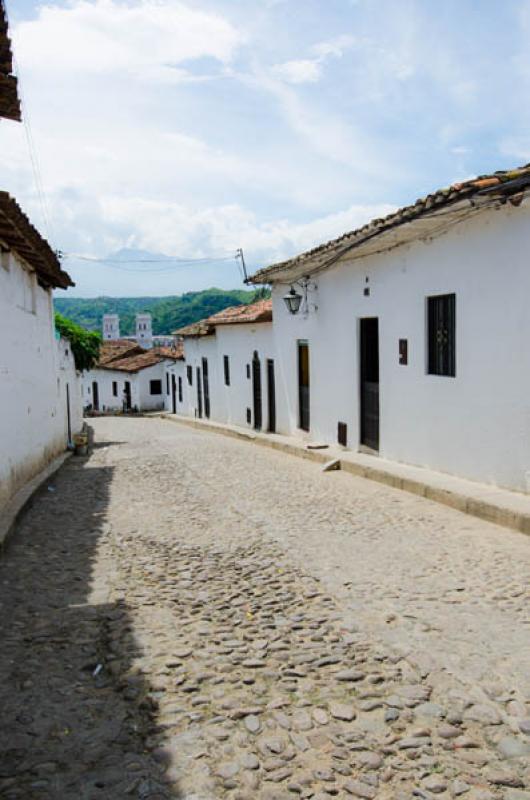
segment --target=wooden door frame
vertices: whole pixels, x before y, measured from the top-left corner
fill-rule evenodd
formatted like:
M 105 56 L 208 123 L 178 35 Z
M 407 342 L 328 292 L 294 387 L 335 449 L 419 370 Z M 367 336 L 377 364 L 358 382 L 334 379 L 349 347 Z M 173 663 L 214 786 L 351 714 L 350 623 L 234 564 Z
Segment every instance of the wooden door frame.
M 268 416 L 268 424 L 267 431 L 271 433 L 276 433 L 276 399 L 275 376 L 275 364 L 274 359 L 269 358 L 266 360 L 267 382 Z
M 261 430 L 263 425 L 263 409 L 262 386 L 262 381 L 261 360 L 258 351 L 254 350 L 251 363 L 252 367 L 252 390 L 253 426 L 255 430 Z
M 358 394 L 359 400 L 359 451 L 374 454 L 379 454 L 380 448 L 380 335 L 379 316 L 370 315 L 358 318 L 358 382 L 359 390 Z M 364 389 L 364 369 L 366 365 L 363 349 L 363 322 L 375 321 L 377 324 L 377 384 L 378 388 L 377 393 L 377 441 L 370 444 L 363 440 L 366 434 L 365 430 L 366 422 L 365 418 L 366 404 Z
M 176 414 L 177 407 L 176 390 L 176 378 L 174 373 L 171 373 L 171 382 L 172 404 L 172 414 Z
M 311 383 L 310 354 L 309 341 L 305 339 L 299 339 L 297 342 L 297 350 L 296 355 L 297 361 L 298 405 L 298 428 L 306 432 L 310 431 L 311 414 L 310 409 L 310 391 Z M 307 369 L 308 373 L 307 394 L 307 408 L 304 410 L 307 417 L 307 424 L 305 424 L 302 394 L 303 387 L 301 382 L 302 374 L 302 369 L 301 352 L 302 348 L 306 348 L 307 352 Z

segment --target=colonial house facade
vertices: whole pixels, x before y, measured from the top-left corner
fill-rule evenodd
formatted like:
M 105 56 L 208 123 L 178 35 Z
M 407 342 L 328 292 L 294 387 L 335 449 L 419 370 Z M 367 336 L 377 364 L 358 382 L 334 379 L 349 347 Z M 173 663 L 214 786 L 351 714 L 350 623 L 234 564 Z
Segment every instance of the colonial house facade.
M 183 339 L 183 359 L 167 367 L 166 390 L 167 394 L 166 407 L 170 412 L 193 417 L 210 419 L 223 423 L 274 431 L 277 424 L 274 384 L 275 383 L 272 322 L 272 304 L 270 300 L 263 300 L 247 306 L 238 306 L 226 309 L 204 320 L 175 331 L 175 335 Z
M 153 411 L 162 410 L 165 406 L 165 396 L 164 385 L 166 364 L 171 364 L 180 357 L 180 351 L 173 348 L 158 348 L 147 351 L 133 342 L 123 339 L 103 341 L 98 363 L 90 370 L 84 373 L 82 381 L 83 403 L 85 410 L 96 412 L 134 411 Z
M 276 389 L 279 407 L 277 431 L 367 452 L 393 461 L 404 462 L 525 492 L 530 489 L 530 370 L 528 366 L 530 271 L 527 258 L 530 251 L 530 165 L 521 169 L 489 175 L 441 190 L 399 211 L 301 255 L 257 272 L 250 282 L 271 285 L 274 321 L 272 351 L 276 366 Z
M 82 426 L 82 413 L 80 384 L 69 342 L 56 336 L 54 327 L 52 290 L 73 285 L 67 273 L 63 271 L 56 255 L 32 225 L 14 200 L 6 192 L 0 192 L 0 403 L 0 512 L 26 484 L 48 466 L 53 459 L 65 450 L 72 437 Z

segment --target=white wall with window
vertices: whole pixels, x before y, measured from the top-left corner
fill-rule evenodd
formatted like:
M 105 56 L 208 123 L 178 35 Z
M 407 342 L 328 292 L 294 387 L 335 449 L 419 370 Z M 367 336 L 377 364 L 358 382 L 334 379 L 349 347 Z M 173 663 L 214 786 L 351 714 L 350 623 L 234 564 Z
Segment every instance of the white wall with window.
M 286 401 L 286 416 L 279 415 L 278 431 L 336 444 L 339 421 L 346 425 L 348 447 L 357 450 L 361 442 L 361 319 L 378 319 L 379 419 L 379 455 L 385 458 L 423 466 L 477 480 L 526 491 L 530 483 L 530 371 L 527 367 L 530 336 L 529 206 L 526 200 L 519 208 L 507 206 L 482 212 L 479 216 L 450 228 L 442 235 L 355 260 L 345 259 L 314 277 L 318 288 L 308 298 L 315 307 L 306 314 L 290 315 L 283 300 L 289 283 L 273 286 L 274 330 L 278 405 Z M 308 341 L 310 376 L 310 433 L 300 431 L 297 341 Z

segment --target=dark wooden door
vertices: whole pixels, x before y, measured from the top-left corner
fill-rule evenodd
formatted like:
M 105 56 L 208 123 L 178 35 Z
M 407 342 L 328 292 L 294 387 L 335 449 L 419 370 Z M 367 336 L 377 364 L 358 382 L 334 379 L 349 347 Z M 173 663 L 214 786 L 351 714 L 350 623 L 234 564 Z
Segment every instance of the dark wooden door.
M 299 428 L 306 431 L 310 430 L 310 380 L 309 357 L 309 347 L 307 341 L 298 341 L 298 369 L 299 391 Z
M 196 367 L 196 376 L 197 398 L 197 417 L 202 418 L 203 413 L 202 394 L 202 390 L 201 371 L 200 367 Z
M 99 410 L 99 394 L 98 383 L 94 381 L 92 384 L 92 403 L 94 412 Z
M 69 384 L 66 382 L 66 397 L 67 419 L 67 443 L 70 444 L 72 440 L 71 419 L 70 396 Z
M 125 381 L 124 386 L 125 400 L 126 410 L 130 410 L 132 405 L 131 394 L 131 385 L 129 381 Z
M 259 430 L 262 428 L 262 398 L 261 375 L 261 363 L 257 351 L 254 351 L 252 363 L 252 377 L 253 399 L 253 407 L 254 429 Z
M 379 450 L 379 343 L 378 321 L 377 317 L 360 320 L 360 409 L 361 413 L 360 428 L 361 434 L 360 438 L 361 444 L 375 450 Z
M 203 379 L 204 401 L 204 409 L 205 417 L 208 418 L 210 417 L 210 405 L 209 384 L 208 367 L 208 363 L 207 358 L 203 357 L 202 360 L 202 375 Z
M 172 404 L 172 414 L 176 414 L 177 407 L 176 394 L 176 379 L 174 374 L 172 374 L 171 377 Z
M 274 359 L 267 359 L 267 382 L 268 404 L 268 431 L 273 433 L 276 432 L 276 408 L 275 385 Z

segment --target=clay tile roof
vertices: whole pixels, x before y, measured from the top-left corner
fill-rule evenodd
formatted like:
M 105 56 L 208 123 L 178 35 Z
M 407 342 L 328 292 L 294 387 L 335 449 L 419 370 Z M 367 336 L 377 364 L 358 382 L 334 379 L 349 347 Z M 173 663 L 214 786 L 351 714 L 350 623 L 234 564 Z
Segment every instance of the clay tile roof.
M 272 299 L 264 299 L 249 305 L 241 305 L 227 308 L 208 318 L 207 322 L 212 325 L 252 323 L 272 321 Z
M 62 270 L 59 259 L 48 243 L 39 233 L 22 211 L 14 199 L 6 192 L 0 191 L 0 245 L 16 253 L 34 269 L 41 285 L 45 287 L 64 288 L 75 285 L 68 274 Z
M 142 370 L 155 365 L 163 361 L 164 357 L 151 350 L 146 351 L 139 348 L 142 352 L 132 354 L 128 354 L 123 357 L 104 364 L 99 364 L 100 368 L 110 370 L 115 370 L 133 373 L 138 372 Z
M 191 324 L 173 332 L 176 335 L 184 337 L 199 337 L 214 334 L 216 326 L 226 324 L 247 324 L 261 322 L 267 322 L 272 320 L 272 299 L 265 299 L 249 305 L 240 305 L 227 308 L 207 318 Z
M 127 355 L 136 355 L 145 351 L 135 343 L 125 339 L 119 339 L 117 340 L 104 340 L 101 344 L 98 366 L 102 366 L 117 360 L 123 358 Z
M 176 342 L 173 346 L 164 346 L 153 348 L 156 353 L 162 357 L 174 360 L 184 360 L 184 345 L 182 340 Z
M 272 283 L 287 271 L 300 275 L 309 274 L 325 269 L 347 253 L 358 247 L 358 256 L 367 255 L 376 251 L 376 246 L 367 246 L 371 240 L 378 239 L 389 232 L 416 220 L 434 218 L 438 212 L 467 199 L 471 199 L 478 204 L 480 199 L 485 200 L 489 197 L 504 201 L 508 199 L 515 205 L 522 201 L 522 192 L 530 186 L 530 164 L 512 170 L 500 171 L 461 182 L 437 191 L 417 200 L 414 204 L 403 207 L 383 218 L 375 219 L 358 229 L 348 232 L 337 238 L 294 257 L 259 270 L 249 279 L 252 284 Z M 411 233 L 409 241 L 416 237 Z
M 183 337 L 197 337 L 209 335 L 215 332 L 214 326 L 209 325 L 208 318 L 194 323 L 190 324 L 172 332 L 175 335 Z
M 13 74 L 13 60 L 11 46 L 11 41 L 8 35 L 8 22 L 3 0 L 0 0 L 0 117 L 17 121 L 21 121 L 21 114 L 20 99 L 18 93 L 18 88 L 17 79 Z

